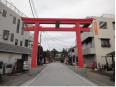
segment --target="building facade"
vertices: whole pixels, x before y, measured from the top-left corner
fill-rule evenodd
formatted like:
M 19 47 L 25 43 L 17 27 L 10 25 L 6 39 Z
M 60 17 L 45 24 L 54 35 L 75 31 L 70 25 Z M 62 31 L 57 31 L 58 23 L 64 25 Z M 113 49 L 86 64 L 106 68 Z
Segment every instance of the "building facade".
M 5 63 L 7 68 L 8 64 L 11 67 L 13 67 L 13 65 L 18 66 L 14 68 L 20 69 L 19 68 L 24 66 L 21 66 L 21 63 L 23 64 L 24 60 L 25 61 L 29 60 L 31 58 L 31 54 L 32 42 L 31 44 L 32 39 L 33 39 L 31 34 L 28 32 L 24 32 L 23 28 L 24 26 L 24 25 L 21 19 L 22 13 L 20 13 L 18 9 L 17 9 L 10 3 L 4 0 L 0 0 L 0 61 L 3 61 L 4 65 Z M 13 9 L 15 10 L 11 9 L 12 8 L 15 8 Z M 8 6 L 12 7 L 10 8 Z M 20 14 L 17 13 L 19 12 Z M 22 63 L 21 61 L 23 61 Z
M 112 63 L 112 58 L 110 58 L 110 57 L 106 59 L 106 55 L 111 52 L 114 52 L 115 50 L 115 21 L 114 16 L 112 17 L 108 17 L 102 16 L 100 17 L 93 17 L 94 19 L 92 23 L 92 25 L 90 25 L 90 32 L 83 32 L 81 33 L 81 37 L 83 48 L 83 50 L 84 62 L 86 66 L 91 66 L 89 65 L 93 63 L 93 61 L 96 61 L 97 67 L 99 67 L 99 64 L 101 66 L 107 63 L 107 61 L 110 66 Z

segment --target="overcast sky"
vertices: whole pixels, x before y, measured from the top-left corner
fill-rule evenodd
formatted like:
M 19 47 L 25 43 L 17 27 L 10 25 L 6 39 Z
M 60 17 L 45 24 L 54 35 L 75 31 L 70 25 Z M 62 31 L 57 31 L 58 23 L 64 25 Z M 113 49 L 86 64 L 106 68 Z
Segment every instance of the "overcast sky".
M 36 10 L 38 14 L 38 17 L 43 18 L 84 18 L 88 16 L 101 16 L 103 14 L 114 14 L 115 10 L 115 0 L 33 0 L 35 5 Z M 64 48 L 70 48 L 70 47 L 75 45 L 75 33 L 69 32 L 71 33 L 63 32 L 43 32 L 42 35 L 42 45 L 44 49 L 44 50 L 49 49 L 57 48 L 55 49 L 60 50 L 62 50 Z M 8 0 L 12 2 L 13 2 L 16 7 L 18 8 L 25 14 L 29 17 L 33 17 L 31 11 L 28 0 Z

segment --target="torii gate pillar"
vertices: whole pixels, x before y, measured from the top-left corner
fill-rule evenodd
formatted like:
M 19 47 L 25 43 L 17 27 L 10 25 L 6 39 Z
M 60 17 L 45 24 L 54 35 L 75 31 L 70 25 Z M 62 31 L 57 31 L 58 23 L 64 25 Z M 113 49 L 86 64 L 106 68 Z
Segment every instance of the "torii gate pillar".
M 80 68 L 83 68 L 84 67 L 83 58 L 82 49 L 81 36 L 81 32 L 78 22 L 76 25 L 77 30 L 76 33 L 76 41 L 77 51 L 78 57 L 77 58 Z
M 37 67 L 37 56 L 38 48 L 38 44 L 39 32 L 37 29 L 35 32 L 34 30 L 34 39 L 33 44 L 32 53 L 31 66 L 33 68 Z

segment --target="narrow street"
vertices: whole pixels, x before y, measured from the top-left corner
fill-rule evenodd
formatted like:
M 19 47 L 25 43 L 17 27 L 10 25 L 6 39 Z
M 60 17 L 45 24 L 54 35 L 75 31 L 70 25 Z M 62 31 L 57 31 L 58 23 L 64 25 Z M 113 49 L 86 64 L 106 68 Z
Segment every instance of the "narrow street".
M 23 86 L 28 86 L 26 85 L 31 86 L 95 86 L 97 85 L 93 83 L 82 77 L 74 72 L 70 69 L 64 65 L 60 63 L 50 63 L 52 64 L 48 64 L 48 66 L 39 73 L 41 74 L 39 74 L 33 79 L 23 84 Z

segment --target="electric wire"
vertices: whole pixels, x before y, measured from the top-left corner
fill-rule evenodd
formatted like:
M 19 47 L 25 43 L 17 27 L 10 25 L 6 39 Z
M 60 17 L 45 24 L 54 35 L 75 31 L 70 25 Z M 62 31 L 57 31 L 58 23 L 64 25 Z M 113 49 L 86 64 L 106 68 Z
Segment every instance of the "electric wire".
M 33 9 L 31 2 L 31 0 L 29 0 L 29 3 L 31 10 L 33 17 L 35 17 Z
M 50 49 L 50 47 L 48 43 L 48 41 L 44 33 L 44 38 L 45 38 L 44 42 L 46 42 L 46 45 L 48 49 Z M 44 32 L 45 33 L 45 32 Z
M 68 48 L 69 46 L 69 45 L 65 46 L 67 45 L 63 45 L 65 44 L 61 41 L 56 39 L 53 41 L 55 41 L 59 44 L 61 44 L 59 45 L 63 47 L 61 48 Z M 49 36 L 46 31 L 46 35 L 48 35 L 47 38 Z M 70 46 L 70 47 L 71 47 L 72 46 Z
M 53 40 L 55 40 L 59 43 L 66 47 L 69 47 L 69 45 L 65 44 L 65 45 L 63 44 L 67 42 L 65 42 L 60 39 L 56 38 Z M 48 36 L 49 37 L 48 33 L 46 31 L 46 33 Z M 71 43 L 71 45 L 72 45 L 72 44 Z

